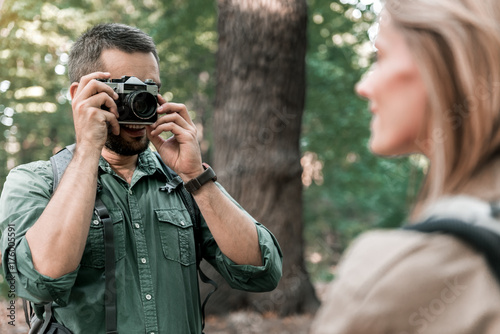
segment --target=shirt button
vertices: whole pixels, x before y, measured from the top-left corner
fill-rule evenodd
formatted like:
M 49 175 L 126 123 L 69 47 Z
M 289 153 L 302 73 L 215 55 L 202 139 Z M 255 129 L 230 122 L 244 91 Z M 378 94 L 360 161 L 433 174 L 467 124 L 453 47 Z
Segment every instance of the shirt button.
M 95 225 L 99 225 L 99 221 L 97 220 L 93 220 L 93 224 Z
M 132 189 L 129 189 L 128 193 L 131 195 L 133 194 Z
M 184 226 L 185 224 L 185 222 L 183 221 L 181 221 L 181 225 Z
M 146 258 L 141 258 L 141 261 L 144 265 L 147 261 Z
M 151 300 L 152 298 L 153 297 L 149 294 L 148 294 L 144 297 L 148 300 Z
M 134 226 L 136 229 L 140 228 L 140 225 L 137 223 L 135 223 Z

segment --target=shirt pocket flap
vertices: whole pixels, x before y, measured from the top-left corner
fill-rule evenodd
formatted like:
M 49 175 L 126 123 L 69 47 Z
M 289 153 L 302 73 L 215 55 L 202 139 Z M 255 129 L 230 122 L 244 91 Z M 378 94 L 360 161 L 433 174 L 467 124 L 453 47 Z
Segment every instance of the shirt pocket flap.
M 192 222 L 187 211 L 188 210 L 168 209 L 156 209 L 155 211 L 158 221 L 162 223 L 168 223 L 180 228 L 188 228 L 193 226 Z
M 113 222 L 113 224 L 116 224 L 124 220 L 123 215 L 123 214 L 121 210 L 119 209 L 113 209 L 109 211 L 110 216 Z

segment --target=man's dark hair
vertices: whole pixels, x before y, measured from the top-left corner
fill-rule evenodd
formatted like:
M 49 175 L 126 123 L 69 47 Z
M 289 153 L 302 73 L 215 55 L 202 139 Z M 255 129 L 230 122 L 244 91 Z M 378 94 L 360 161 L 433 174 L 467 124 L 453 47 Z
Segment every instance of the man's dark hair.
M 99 58 L 104 50 L 115 49 L 128 53 L 139 52 L 152 53 L 159 64 L 159 59 L 154 41 L 149 35 L 136 28 L 121 24 L 100 24 L 95 26 L 80 36 L 71 49 L 69 57 L 68 67 L 70 82 L 79 82 L 82 76 L 98 71 L 103 71 L 103 65 Z

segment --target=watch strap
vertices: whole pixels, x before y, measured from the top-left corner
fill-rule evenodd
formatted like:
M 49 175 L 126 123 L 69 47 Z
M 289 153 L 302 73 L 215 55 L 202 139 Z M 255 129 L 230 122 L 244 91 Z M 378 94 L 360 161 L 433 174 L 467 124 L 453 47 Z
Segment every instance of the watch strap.
M 206 170 L 197 177 L 192 179 L 185 183 L 184 182 L 184 187 L 188 192 L 193 193 L 202 187 L 202 186 L 210 181 L 216 181 L 217 177 L 215 173 L 211 167 L 207 164 L 203 162 L 203 168 Z

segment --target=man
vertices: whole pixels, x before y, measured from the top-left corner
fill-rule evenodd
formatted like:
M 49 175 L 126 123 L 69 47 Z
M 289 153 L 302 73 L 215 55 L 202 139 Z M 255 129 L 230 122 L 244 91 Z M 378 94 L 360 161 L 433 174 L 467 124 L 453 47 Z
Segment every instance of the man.
M 185 184 L 204 172 L 195 127 L 184 105 L 167 102 L 158 94 L 158 119 L 152 126 L 118 124 L 117 94 L 107 83 L 100 80 L 133 76 L 143 81 L 151 79 L 160 87 L 159 64 L 154 43 L 150 37 L 137 29 L 117 24 L 97 25 L 80 37 L 71 49 L 69 62 L 70 88 L 77 146 L 54 194 L 52 194 L 53 175 L 50 162 L 36 162 L 14 168 L 8 176 L 0 202 L 1 230 L 15 225 L 16 242 L 11 250 L 5 232 L 2 238 L 3 267 L 6 274 L 13 274 L 17 281 L 18 295 L 35 303 L 53 302 L 55 319 L 75 333 L 103 333 L 105 326 L 104 306 L 105 296 L 103 228 L 93 213 L 96 193 L 110 212 L 114 229 L 116 269 L 117 320 L 119 333 L 201 333 L 201 317 L 195 254 L 192 232 L 193 223 L 178 193 L 159 191 L 167 179 L 164 169 L 153 153 L 148 149 L 149 141 L 153 144 L 164 163 L 176 172 Z M 281 276 L 281 251 L 273 235 L 238 206 L 217 183 L 209 181 L 192 193 L 202 215 L 203 255 L 222 275 L 232 287 L 252 291 L 267 291 L 275 288 Z M 7 256 L 14 248 L 17 261 L 11 266 Z M 159 135 L 169 131 L 174 135 L 166 140 Z

